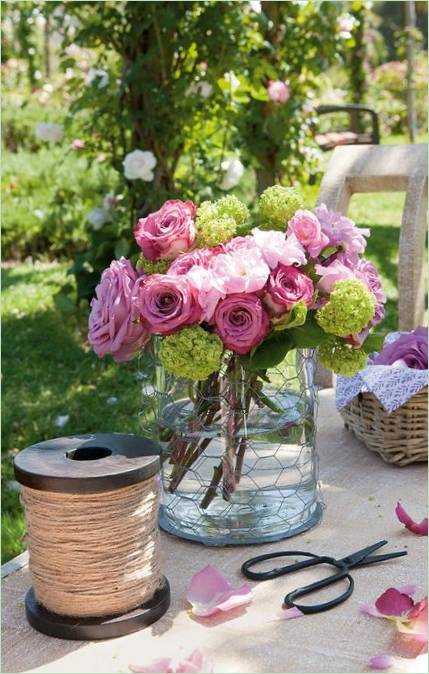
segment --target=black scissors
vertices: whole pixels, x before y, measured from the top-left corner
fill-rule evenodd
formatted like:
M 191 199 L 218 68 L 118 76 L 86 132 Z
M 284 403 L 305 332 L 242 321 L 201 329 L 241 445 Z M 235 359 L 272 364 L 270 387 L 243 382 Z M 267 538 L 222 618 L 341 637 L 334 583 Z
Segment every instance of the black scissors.
M 325 578 L 290 592 L 285 596 L 284 603 L 288 608 L 296 607 L 305 614 L 319 613 L 333 608 L 348 599 L 354 591 L 354 581 L 348 570 L 353 568 L 365 566 L 407 555 L 407 550 L 371 556 L 374 551 L 387 544 L 387 540 L 383 540 L 356 552 L 341 559 L 336 559 L 330 556 L 318 555 L 301 551 L 287 551 L 264 554 L 247 560 L 241 567 L 242 573 L 248 578 L 254 580 L 268 580 L 304 569 L 322 564 L 330 565 L 336 569 L 336 573 Z M 295 600 L 299 598 L 313 593 L 321 589 L 344 580 L 349 582 L 346 590 L 339 596 L 324 603 L 311 605 L 305 605 L 297 604 Z M 308 557 L 308 559 L 263 572 L 251 571 L 252 567 L 264 561 L 281 557 L 289 557 L 300 556 Z

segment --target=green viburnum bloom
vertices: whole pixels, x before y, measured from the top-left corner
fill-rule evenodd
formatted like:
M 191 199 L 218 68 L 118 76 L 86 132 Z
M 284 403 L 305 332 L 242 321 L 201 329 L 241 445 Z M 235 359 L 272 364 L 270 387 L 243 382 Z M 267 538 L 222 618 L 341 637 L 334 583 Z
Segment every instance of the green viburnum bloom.
M 295 188 L 275 185 L 266 189 L 261 195 L 258 202 L 259 212 L 263 219 L 268 223 L 259 227 L 262 229 L 274 229 L 282 231 L 286 230 L 288 222 L 293 216 L 297 210 L 303 207 L 302 197 Z
M 212 247 L 229 240 L 235 236 L 237 232 L 237 227 L 246 223 L 249 218 L 249 212 L 246 206 L 236 197 L 231 195 L 220 199 L 216 202 L 212 202 L 206 201 L 201 204 L 197 211 L 196 225 L 197 229 L 197 246 L 202 247 L 207 246 Z
M 316 312 L 316 320 L 325 332 L 331 334 L 342 337 L 358 334 L 366 327 L 373 317 L 375 312 L 375 297 L 359 279 L 346 279 L 337 281 L 331 293 L 329 301 Z
M 193 380 L 203 380 L 220 368 L 223 346 L 222 342 L 218 336 L 208 332 L 199 326 L 189 326 L 172 335 L 164 337 L 161 342 L 159 355 L 162 365 L 176 376 L 189 378 Z
M 350 345 L 339 339 L 332 339 L 322 344 L 319 348 L 319 359 L 321 364 L 335 373 L 345 376 L 352 376 L 365 367 L 367 362 L 367 355 L 363 349 L 359 348 L 354 348 Z
M 163 259 L 155 261 L 148 260 L 142 256 L 137 262 L 136 267 L 137 271 L 144 271 L 148 275 L 158 273 L 162 274 L 166 273 L 172 261 Z

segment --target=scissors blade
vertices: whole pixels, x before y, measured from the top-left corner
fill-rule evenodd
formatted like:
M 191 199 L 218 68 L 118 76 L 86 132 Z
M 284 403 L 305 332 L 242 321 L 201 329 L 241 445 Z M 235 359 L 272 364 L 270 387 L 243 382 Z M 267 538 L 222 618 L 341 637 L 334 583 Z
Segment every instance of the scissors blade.
M 352 554 L 347 556 L 340 560 L 342 562 L 346 564 L 347 566 L 352 567 L 357 565 L 369 555 L 373 552 L 377 550 L 381 547 L 387 544 L 387 540 L 382 540 L 377 543 L 360 550 Z

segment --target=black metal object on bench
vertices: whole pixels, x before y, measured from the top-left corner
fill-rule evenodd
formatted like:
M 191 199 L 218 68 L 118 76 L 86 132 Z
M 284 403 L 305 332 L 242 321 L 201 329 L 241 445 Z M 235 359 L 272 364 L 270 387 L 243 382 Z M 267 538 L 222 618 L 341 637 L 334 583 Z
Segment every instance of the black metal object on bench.
M 351 104 L 347 105 L 321 105 L 317 107 L 317 113 L 319 116 L 338 113 L 346 113 L 349 117 L 349 122 L 348 129 L 321 133 L 316 133 L 315 139 L 322 151 L 329 151 L 340 145 L 345 145 L 380 144 L 380 139 L 378 115 L 373 109 L 359 104 Z M 362 121 L 362 117 L 367 116 L 368 114 L 371 119 L 371 126 L 370 130 L 364 130 L 366 125 Z

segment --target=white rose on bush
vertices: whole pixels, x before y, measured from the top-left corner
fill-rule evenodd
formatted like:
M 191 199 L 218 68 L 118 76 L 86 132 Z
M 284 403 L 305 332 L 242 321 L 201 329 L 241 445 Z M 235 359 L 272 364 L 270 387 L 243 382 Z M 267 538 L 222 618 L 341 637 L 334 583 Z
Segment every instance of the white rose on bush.
M 64 135 L 64 129 L 63 125 L 51 123 L 38 123 L 35 128 L 35 134 L 40 140 L 48 142 L 59 142 L 63 139 Z
M 108 212 L 103 208 L 97 207 L 92 210 L 88 215 L 88 222 L 92 225 L 94 230 L 99 230 L 104 224 L 110 220 L 110 216 Z
M 100 89 L 105 88 L 108 84 L 109 80 L 109 76 L 106 70 L 94 68 L 90 68 L 86 76 L 85 80 L 85 84 L 89 86 L 98 82 L 97 86 Z
M 229 71 L 229 72 L 224 73 L 223 77 L 225 81 L 229 84 L 231 92 L 233 93 L 238 89 L 240 85 L 240 81 L 233 71 Z
M 232 157 L 227 159 L 221 163 L 221 168 L 224 173 L 222 180 L 219 186 L 222 190 L 228 190 L 236 186 L 240 181 L 245 169 L 238 157 Z
M 135 150 L 132 152 L 127 154 L 123 162 L 125 177 L 129 180 L 133 180 L 140 179 L 144 181 L 149 182 L 153 180 L 154 176 L 153 170 L 157 163 L 155 155 L 150 151 Z
M 197 95 L 199 94 L 202 98 L 206 98 L 210 97 L 213 91 L 212 85 L 204 80 L 199 82 L 191 84 L 186 91 L 186 95 L 193 95 L 191 94 Z

